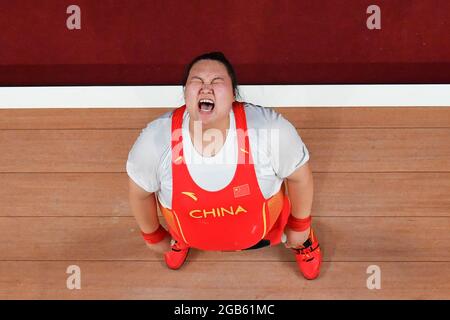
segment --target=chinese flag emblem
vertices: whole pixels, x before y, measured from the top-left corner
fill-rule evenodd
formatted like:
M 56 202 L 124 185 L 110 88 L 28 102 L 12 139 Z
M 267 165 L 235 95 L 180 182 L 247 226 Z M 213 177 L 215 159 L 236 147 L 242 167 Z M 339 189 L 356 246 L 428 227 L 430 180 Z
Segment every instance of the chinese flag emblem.
M 249 185 L 247 184 L 243 184 L 245 185 L 242 185 L 234 187 L 233 188 L 234 197 L 236 198 L 248 195 L 250 194 Z

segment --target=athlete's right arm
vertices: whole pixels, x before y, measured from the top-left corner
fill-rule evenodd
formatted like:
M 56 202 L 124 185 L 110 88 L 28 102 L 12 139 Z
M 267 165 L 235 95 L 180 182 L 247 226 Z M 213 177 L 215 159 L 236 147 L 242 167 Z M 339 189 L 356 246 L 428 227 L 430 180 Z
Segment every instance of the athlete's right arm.
M 129 201 L 132 212 L 142 232 L 147 233 L 153 233 L 159 228 L 160 224 L 158 219 L 155 193 L 149 193 L 136 184 L 130 177 L 129 180 Z M 158 253 L 162 253 L 170 251 L 170 236 L 166 236 L 163 240 L 155 244 L 146 243 L 151 250 Z

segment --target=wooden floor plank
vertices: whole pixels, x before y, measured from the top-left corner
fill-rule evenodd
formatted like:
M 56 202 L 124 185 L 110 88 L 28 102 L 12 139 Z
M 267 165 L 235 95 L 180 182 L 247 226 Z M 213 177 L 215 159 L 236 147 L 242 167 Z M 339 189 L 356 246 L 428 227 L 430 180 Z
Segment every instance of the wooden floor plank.
M 436 107 L 338 107 L 278 107 L 273 109 L 280 113 L 297 128 L 333 128 L 420 127 L 450 127 L 450 108 Z M 129 128 L 140 129 L 145 127 L 147 123 L 173 108 L 91 108 L 69 109 L 41 108 L 39 109 L 0 109 L 0 129 L 102 129 Z
M 450 173 L 439 172 L 437 173 L 313 173 L 315 187 L 312 213 L 320 216 L 365 216 L 369 217 L 382 216 L 450 216 Z
M 147 249 L 141 238 L 134 218 L 130 217 L 32 218 L 2 217 L 0 221 L 0 260 L 144 260 L 153 261 L 162 260 L 161 256 L 154 254 Z M 407 217 L 315 217 L 313 224 L 323 249 L 325 261 L 450 261 L 450 217 L 417 218 Z M 239 252 L 212 252 L 193 250 L 188 259 L 194 261 L 294 261 L 294 255 L 281 244 L 275 247 Z
M 450 163 L 450 129 L 301 129 L 300 135 L 310 151 L 313 171 L 324 172 L 385 172 L 430 171 L 434 172 L 443 171 L 449 171 Z
M 0 184 L 4 187 L 0 189 L 1 216 L 59 216 L 63 217 L 74 216 L 131 216 L 128 198 L 128 177 L 126 173 L 2 173 L 0 177 Z
M 373 172 L 414 171 L 427 172 L 450 171 L 450 129 L 302 129 L 300 133 L 310 152 L 312 168 L 317 172 Z M 0 172 L 124 172 L 128 154 L 140 131 L 136 130 L 2 130 L 0 134 Z
M 14 262 L 0 262 L 0 299 L 182 299 L 248 299 L 252 300 L 275 299 L 408 299 L 450 299 L 450 262 L 386 262 L 378 263 L 381 273 L 381 288 L 369 290 L 367 286 L 367 268 L 372 264 L 363 262 L 324 262 L 319 278 L 313 281 L 306 280 L 299 274 L 295 262 L 194 262 L 176 271 L 167 269 L 162 262 L 92 262 L 78 261 L 56 262 Z M 66 286 L 67 276 L 66 271 L 69 265 L 78 265 L 81 271 L 81 290 L 69 290 Z
M 142 129 L 150 122 L 166 112 L 173 110 L 173 108 L 76 108 L 41 108 L 37 109 L 0 109 L 0 129 Z
M 381 216 L 450 216 L 450 173 L 317 173 L 313 173 L 315 189 L 313 207 L 313 216 L 366 216 L 370 217 Z M 0 177 L 0 204 L 0 216 L 131 216 L 128 200 L 127 173 L 2 173 Z
M 411 128 L 420 127 L 424 128 L 443 127 L 450 127 L 450 108 L 434 107 L 331 107 L 316 107 L 312 108 L 304 107 L 298 108 L 284 107 L 274 109 L 280 113 L 287 119 L 297 128 Z
M 3 151 L 0 155 L 0 172 L 125 172 L 125 167 L 128 154 L 135 140 L 139 134 L 136 130 L 14 130 L 10 131 L 0 131 L 0 147 Z

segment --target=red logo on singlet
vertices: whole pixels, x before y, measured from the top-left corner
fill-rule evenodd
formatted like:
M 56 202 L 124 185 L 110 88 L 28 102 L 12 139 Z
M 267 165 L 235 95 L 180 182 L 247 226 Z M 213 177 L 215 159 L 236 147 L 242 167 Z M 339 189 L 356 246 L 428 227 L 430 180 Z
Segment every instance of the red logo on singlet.
M 250 194 L 249 184 L 245 184 L 243 185 L 242 185 L 234 187 L 233 188 L 234 197 L 236 198 L 245 196 Z

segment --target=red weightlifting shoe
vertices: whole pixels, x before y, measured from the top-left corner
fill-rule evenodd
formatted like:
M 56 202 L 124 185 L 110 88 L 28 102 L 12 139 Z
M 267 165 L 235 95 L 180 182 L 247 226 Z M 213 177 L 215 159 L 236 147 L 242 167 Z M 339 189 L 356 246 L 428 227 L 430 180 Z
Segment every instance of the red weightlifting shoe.
M 318 277 L 320 272 L 320 267 L 322 259 L 322 256 L 318 241 L 314 234 L 312 228 L 308 239 L 301 248 L 291 248 L 295 253 L 296 260 L 300 270 L 304 277 L 309 280 L 312 280 Z
M 180 268 L 184 263 L 187 257 L 190 248 L 186 247 L 182 248 L 178 243 L 176 240 L 172 240 L 171 249 L 171 251 L 165 253 L 164 256 L 166 264 L 170 269 L 176 270 Z

